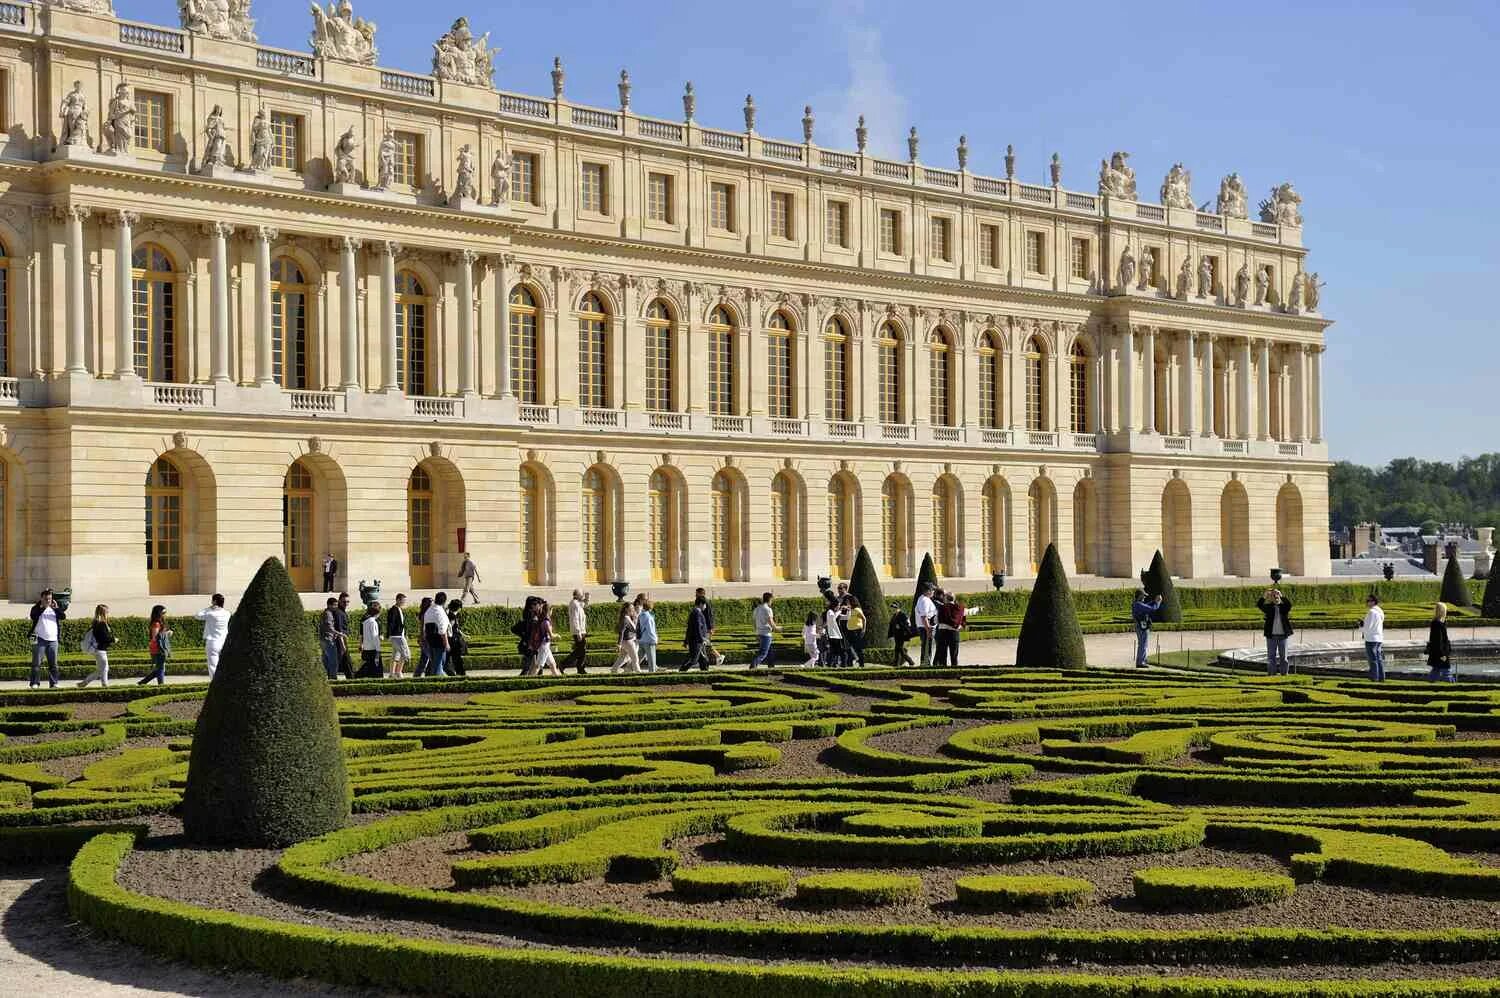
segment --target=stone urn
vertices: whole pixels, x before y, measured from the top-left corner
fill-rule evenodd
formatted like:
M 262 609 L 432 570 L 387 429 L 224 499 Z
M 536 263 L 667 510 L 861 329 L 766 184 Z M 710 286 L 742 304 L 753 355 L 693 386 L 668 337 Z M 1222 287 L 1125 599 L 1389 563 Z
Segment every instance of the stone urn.
M 1274 567 L 1270 569 L 1270 578 L 1273 584 L 1279 584 L 1283 577 L 1283 571 L 1278 567 Z
M 993 572 L 991 576 L 992 585 L 995 590 L 1002 590 L 1005 584 L 1006 577 L 1003 571 Z
M 362 580 L 358 584 L 358 594 L 361 601 L 366 608 L 379 601 L 381 596 L 381 581 L 377 579 L 368 584 Z
M 819 591 L 826 596 L 832 588 L 832 579 L 828 576 L 817 576 L 816 583 Z
M 72 593 L 70 587 L 54 591 L 53 598 L 59 610 L 65 613 L 70 606 Z
M 610 583 L 611 591 L 618 602 L 623 602 L 628 594 L 630 589 L 630 585 L 628 581 L 622 580 L 616 580 Z

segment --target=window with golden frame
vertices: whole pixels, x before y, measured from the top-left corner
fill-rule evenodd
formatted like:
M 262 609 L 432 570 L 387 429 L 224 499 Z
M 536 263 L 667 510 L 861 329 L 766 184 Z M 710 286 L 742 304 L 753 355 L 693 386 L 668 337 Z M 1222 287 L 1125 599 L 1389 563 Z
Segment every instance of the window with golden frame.
M 903 348 L 901 332 L 890 322 L 881 327 L 877 342 L 878 354 L 879 420 L 886 424 L 898 424 L 903 422 L 904 404 Z
M 11 317 L 10 312 L 11 290 L 10 257 L 6 248 L 0 244 L 0 375 L 13 377 L 9 338 L 11 330 Z M 4 578 L 4 550 L 0 547 L 0 578 Z M 3 504 L 0 504 L 0 517 L 3 517 Z M 3 473 L 3 463 L 0 463 L 0 473 Z M 4 525 L 0 525 L 1 532 Z
M 1071 241 L 1071 275 L 1074 279 L 1087 280 L 1090 275 L 1090 262 L 1091 252 L 1089 239 L 1074 237 Z
M 313 535 L 315 520 L 314 508 L 315 494 L 313 477 L 308 469 L 300 460 L 292 464 L 284 478 L 283 493 L 283 541 L 285 565 L 297 589 L 302 592 L 311 589 L 314 582 L 313 571 L 316 541 Z
M 1042 431 L 1046 429 L 1046 355 L 1042 344 L 1034 336 L 1027 344 L 1024 358 L 1026 377 L 1026 421 L 1027 429 L 1033 431 Z
M 709 377 L 708 386 L 708 403 L 710 413 L 717 415 L 736 415 L 735 362 L 736 330 L 732 316 L 722 306 L 714 309 L 710 316 L 707 328 Z
M 829 319 L 825 327 L 824 342 L 825 419 L 830 422 L 847 422 L 850 418 L 850 395 L 848 382 L 850 341 L 847 331 L 842 320 L 836 316 Z
M 930 422 L 936 426 L 953 426 L 953 417 L 951 405 L 952 347 L 949 337 L 943 330 L 934 330 L 929 338 L 929 384 Z
M 580 179 L 579 210 L 587 213 L 603 215 L 608 214 L 607 187 L 607 169 L 604 164 L 585 162 L 580 165 Z
M 677 568 L 680 562 L 680 542 L 679 531 L 681 495 L 676 479 L 667 469 L 657 469 L 648 480 L 649 538 L 652 580 L 656 582 L 677 582 L 679 574 Z
M 511 167 L 510 200 L 514 203 L 533 205 L 539 205 L 538 170 L 538 158 L 536 154 L 519 152 L 514 152 Z
M 410 271 L 404 270 L 397 273 L 395 302 L 396 324 L 397 386 L 408 395 L 426 395 L 429 391 L 427 364 L 427 313 L 430 300 L 426 289 L 417 275 Z
M 149 589 L 154 593 L 181 592 L 183 572 L 184 490 L 181 472 L 170 459 L 161 456 L 153 464 L 145 478 L 145 555 Z
M 173 382 L 177 380 L 175 307 L 176 275 L 171 259 L 162 248 L 153 244 L 146 244 L 136 248 L 132 255 L 132 294 L 133 360 L 136 374 L 145 380 L 159 382 Z
M 711 182 L 709 192 L 709 228 L 726 232 L 735 232 L 735 218 L 734 207 L 735 189 L 733 185 L 719 182 Z
M 427 587 L 433 584 L 434 523 L 434 490 L 430 474 L 419 464 L 413 470 L 408 481 L 408 560 L 410 579 L 414 587 Z
M 585 295 L 579 306 L 579 405 L 588 408 L 607 408 L 611 403 L 608 381 L 608 338 L 607 327 L 610 320 L 608 312 L 599 296 L 591 292 Z
M 539 312 L 534 295 L 525 286 L 517 286 L 511 293 L 509 313 L 510 334 L 511 384 L 512 391 L 520 404 L 537 404 L 540 398 L 539 357 Z
M 652 302 L 646 312 L 645 373 L 646 405 L 647 410 L 665 412 L 674 411 L 675 392 L 674 383 L 673 316 L 667 304 L 659 299 Z
M 302 142 L 303 128 L 303 117 L 283 112 L 270 112 L 269 121 L 272 141 L 271 152 L 271 166 L 300 173 L 303 168 Z
M 1073 433 L 1090 433 L 1089 421 L 1089 370 L 1090 358 L 1080 344 L 1074 344 L 1069 357 L 1070 389 L 1070 421 Z
M 982 428 L 991 429 L 999 427 L 1001 423 L 999 408 L 1001 397 L 1001 386 L 1002 360 L 998 337 L 991 331 L 987 331 L 981 337 L 978 350 L 978 369 L 979 423 Z
M 271 263 L 271 284 L 272 356 L 273 376 L 283 389 L 304 390 L 312 387 L 311 351 L 308 330 L 308 283 L 300 267 L 290 257 L 278 256 Z
M 422 151 L 422 137 L 416 133 L 404 131 L 394 131 L 395 145 L 393 179 L 397 185 L 404 185 L 416 190 L 420 189 L 424 170 Z
M 672 220 L 672 176 L 664 173 L 653 172 L 648 174 L 647 191 L 647 219 L 652 221 L 670 224 Z
M 546 547 L 543 529 L 545 514 L 545 501 L 538 474 L 529 466 L 523 465 L 520 471 L 520 497 L 518 533 L 521 545 L 520 552 L 523 580 L 527 585 L 539 585 L 545 583 L 545 555 Z
M 771 418 L 794 419 L 794 365 L 792 345 L 791 325 L 784 313 L 778 310 L 771 315 L 767 325 L 767 413 Z
M 769 234 L 777 239 L 791 240 L 793 236 L 792 222 L 793 212 L 793 194 L 782 191 L 772 191 L 770 195 L 769 208 Z
M 169 94 L 142 90 L 136 90 L 134 95 L 136 114 L 134 130 L 134 143 L 136 147 L 166 153 L 169 147 L 169 132 L 171 124 Z

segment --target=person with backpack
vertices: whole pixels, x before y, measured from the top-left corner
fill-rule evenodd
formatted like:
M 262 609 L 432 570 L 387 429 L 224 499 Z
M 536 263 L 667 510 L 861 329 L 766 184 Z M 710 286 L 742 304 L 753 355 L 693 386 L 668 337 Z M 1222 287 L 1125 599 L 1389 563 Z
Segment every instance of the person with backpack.
M 1161 608 L 1163 598 L 1159 595 L 1153 598 L 1149 597 L 1143 589 L 1136 589 L 1134 597 L 1131 612 L 1136 638 L 1135 668 L 1147 668 L 1147 656 L 1154 612 Z
M 617 618 L 617 656 L 611 667 L 612 674 L 622 671 L 629 673 L 638 673 L 640 669 L 638 634 L 638 600 L 630 603 L 622 603 Z
M 404 669 L 410 663 L 411 655 L 409 644 L 406 634 L 406 624 L 404 613 L 406 594 L 398 593 L 386 615 L 386 633 L 392 647 L 392 656 L 391 677 L 397 679 L 404 678 Z
M 935 665 L 946 665 L 951 668 L 957 668 L 959 661 L 959 645 L 960 633 L 965 624 L 965 610 L 952 593 L 940 593 L 937 603 L 937 611 L 935 633 L 936 644 Z
M 899 667 L 903 664 L 914 667 L 916 663 L 906 651 L 906 644 L 917 633 L 910 618 L 898 603 L 891 603 L 891 616 L 888 623 L 887 637 L 893 643 L 893 664 Z
M 148 650 L 154 670 L 142 677 L 136 685 L 146 685 L 154 678 L 159 686 L 164 684 L 166 662 L 170 655 L 170 640 L 173 633 L 165 619 L 165 606 L 159 604 L 152 607 L 148 625 Z
M 109 673 L 108 649 L 116 642 L 108 621 L 108 605 L 98 604 L 90 629 L 85 635 L 82 646 L 84 652 L 93 654 L 96 662 L 96 668 L 91 674 L 77 684 L 79 688 L 87 687 L 91 681 L 98 679 L 102 687 L 108 687 Z

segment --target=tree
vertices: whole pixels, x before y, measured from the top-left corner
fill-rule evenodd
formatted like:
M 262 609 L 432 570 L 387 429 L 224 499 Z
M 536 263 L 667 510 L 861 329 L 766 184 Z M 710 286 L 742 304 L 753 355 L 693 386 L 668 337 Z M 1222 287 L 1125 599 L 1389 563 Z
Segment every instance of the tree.
M 336 710 L 316 644 L 289 576 L 278 558 L 265 560 L 231 618 L 219 667 L 197 719 L 182 807 L 183 828 L 189 840 L 200 843 L 268 847 L 282 846 L 343 827 L 350 814 L 350 792 Z
M 1148 597 L 1162 596 L 1162 604 L 1152 615 L 1152 621 L 1178 623 L 1182 621 L 1182 612 L 1180 602 L 1162 553 L 1157 550 L 1148 569 L 1141 573 L 1142 586 Z
M 1048 544 L 1026 610 L 1018 643 L 1016 663 L 1017 667 L 1076 669 L 1087 668 L 1085 643 L 1064 568 L 1054 544 Z
M 914 595 L 914 600 L 921 595 L 924 589 L 929 585 L 936 587 L 939 583 L 931 553 L 925 553 L 918 574 Z
M 1481 615 L 1486 618 L 1500 618 L 1500 566 L 1492 565 L 1483 596 L 1481 608 Z
M 850 592 L 858 601 L 864 612 L 866 619 L 865 639 L 867 644 L 879 644 L 885 641 L 889 618 L 889 610 L 872 560 L 865 545 L 861 545 L 857 553 L 850 583 Z
M 1447 562 L 1441 586 L 1440 600 L 1452 606 L 1461 607 L 1472 607 L 1472 598 L 1457 558 L 1450 558 Z

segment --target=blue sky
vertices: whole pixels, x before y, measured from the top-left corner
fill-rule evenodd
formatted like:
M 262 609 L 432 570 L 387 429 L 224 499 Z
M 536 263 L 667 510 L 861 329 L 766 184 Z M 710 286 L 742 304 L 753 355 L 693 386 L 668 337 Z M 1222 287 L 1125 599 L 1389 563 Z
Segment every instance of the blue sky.
M 1223 174 L 1237 169 L 1257 202 L 1273 184 L 1290 178 L 1303 196 L 1309 266 L 1327 281 L 1322 308 L 1333 319 L 1324 368 L 1327 437 L 1334 457 L 1376 464 L 1404 454 L 1443 460 L 1499 448 L 1492 426 L 1500 350 L 1484 294 L 1500 286 L 1500 193 L 1495 182 L 1500 155 L 1499 3 L 1490 2 L 1326 3 L 1268 0 L 1252 5 L 1169 3 L 996 4 L 991 0 L 919 4 L 850 0 L 823 2 L 510 2 L 497 6 L 355 0 L 357 14 L 377 21 L 381 65 L 423 72 L 430 67 L 431 42 L 461 13 L 500 48 L 495 79 L 501 88 L 548 95 L 551 57 L 562 56 L 571 100 L 614 107 L 619 70 L 629 67 L 638 113 L 676 118 L 684 81 L 694 82 L 701 123 L 738 130 L 746 92 L 755 94 L 761 134 L 798 138 L 803 105 L 814 106 L 818 144 L 852 149 L 854 117 L 867 115 L 872 151 L 904 155 L 906 130 L 918 126 L 924 163 L 952 165 L 957 136 L 967 133 L 973 171 L 1001 175 L 1006 142 L 1015 144 L 1021 178 L 1043 183 L 1052 151 L 1062 155 L 1065 187 L 1091 189 L 1100 159 L 1116 148 L 1131 151 L 1143 193 L 1153 197 L 1167 168 L 1179 159 L 1193 171 L 1195 200 L 1211 199 Z M 311 18 L 302 0 L 253 0 L 262 42 L 305 50 Z M 170 0 L 116 0 L 120 16 L 161 24 L 177 20 Z

